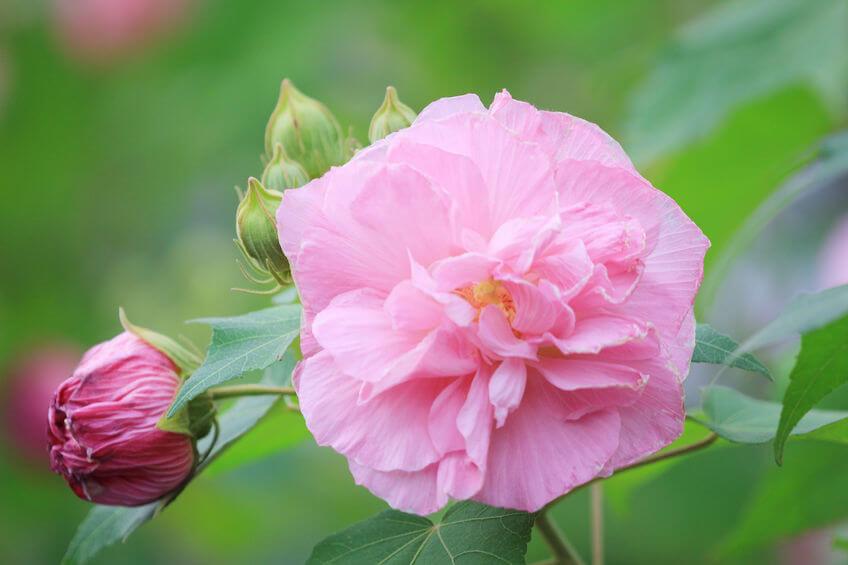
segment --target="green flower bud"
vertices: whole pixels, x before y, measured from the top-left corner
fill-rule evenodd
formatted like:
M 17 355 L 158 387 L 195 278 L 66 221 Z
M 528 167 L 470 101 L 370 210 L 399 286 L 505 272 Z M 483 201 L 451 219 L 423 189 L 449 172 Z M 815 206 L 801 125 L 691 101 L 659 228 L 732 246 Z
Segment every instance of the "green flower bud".
M 282 197 L 280 192 L 266 189 L 255 177 L 248 180 L 248 189 L 237 210 L 236 227 L 238 238 L 236 242 L 253 268 L 259 272 L 269 274 L 281 285 L 288 283 L 290 270 L 288 262 L 282 250 L 278 239 L 275 216 Z
M 287 156 L 281 144 L 277 143 L 274 147 L 273 155 L 262 173 L 261 183 L 269 189 L 281 192 L 290 188 L 296 188 L 304 185 L 310 180 L 308 175 L 301 165 Z
M 270 157 L 276 144 L 280 143 L 289 157 L 300 164 L 311 178 L 318 178 L 332 166 L 341 164 L 346 161 L 347 155 L 344 136 L 339 123 L 327 107 L 297 90 L 287 78 L 282 83 L 278 103 L 268 122 L 265 137 L 266 154 Z
M 391 133 L 410 126 L 416 117 L 416 113 L 409 107 L 404 104 L 398 99 L 396 89 L 390 85 L 386 90 L 385 98 L 382 104 L 373 117 L 369 129 L 369 140 L 373 143 L 385 137 Z

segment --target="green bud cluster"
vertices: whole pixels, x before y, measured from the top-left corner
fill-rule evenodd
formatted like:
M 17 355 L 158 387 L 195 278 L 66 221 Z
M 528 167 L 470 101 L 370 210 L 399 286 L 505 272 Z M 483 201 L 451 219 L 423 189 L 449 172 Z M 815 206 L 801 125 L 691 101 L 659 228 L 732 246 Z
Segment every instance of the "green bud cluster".
M 296 189 L 321 176 L 334 166 L 343 164 L 362 147 L 354 136 L 345 136 L 342 127 L 329 109 L 322 103 L 302 93 L 287 79 L 283 79 L 278 100 L 265 129 L 265 166 L 260 180 L 251 177 L 237 210 L 236 219 L 237 245 L 246 259 L 241 271 L 247 279 L 260 285 L 271 285 L 266 291 L 247 290 L 248 292 L 271 293 L 291 282 L 290 266 L 280 246 L 276 222 L 276 212 L 286 190 Z M 416 117 L 415 112 L 399 100 L 395 89 L 389 86 L 382 104 L 371 120 L 368 137 L 372 143 L 398 130 L 409 126 Z

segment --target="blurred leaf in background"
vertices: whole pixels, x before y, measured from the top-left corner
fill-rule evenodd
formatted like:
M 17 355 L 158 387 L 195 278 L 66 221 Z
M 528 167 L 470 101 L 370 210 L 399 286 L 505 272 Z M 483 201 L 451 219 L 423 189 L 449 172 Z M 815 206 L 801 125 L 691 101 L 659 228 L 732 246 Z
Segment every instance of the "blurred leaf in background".
M 628 144 L 637 160 L 650 161 L 662 155 L 677 151 L 687 144 L 706 135 L 736 107 L 792 84 L 809 84 L 835 113 L 843 116 L 848 107 L 848 5 L 843 0 L 733 0 L 685 26 L 667 48 L 660 62 L 635 94 L 625 132 Z

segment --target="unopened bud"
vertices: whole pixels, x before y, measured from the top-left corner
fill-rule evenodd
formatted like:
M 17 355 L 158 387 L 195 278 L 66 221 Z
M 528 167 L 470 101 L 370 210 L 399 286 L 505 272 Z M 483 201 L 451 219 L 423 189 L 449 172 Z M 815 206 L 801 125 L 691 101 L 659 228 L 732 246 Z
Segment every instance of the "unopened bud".
M 89 350 L 68 380 L 58 387 L 50 404 L 48 418 L 51 468 L 63 476 L 79 497 L 99 504 L 137 506 L 158 500 L 179 488 L 192 474 L 196 461 L 196 437 L 187 429 L 173 432 L 158 425 L 182 383 L 180 367 L 166 354 L 141 338 L 128 331 Z
M 397 93 L 394 87 L 390 86 L 386 88 L 386 94 L 382 104 L 373 117 L 369 129 L 369 138 L 372 143 L 396 131 L 410 126 L 416 117 L 416 113 L 412 109 L 401 102 L 398 98 Z
M 301 187 L 311 180 L 301 165 L 287 156 L 283 147 L 279 142 L 274 147 L 273 155 L 262 173 L 261 183 L 268 189 L 282 192 L 287 189 Z
M 276 191 L 266 189 L 261 182 L 254 178 L 249 178 L 247 191 L 237 210 L 236 228 L 238 237 L 237 243 L 248 260 L 255 269 L 271 275 L 280 285 L 289 283 L 289 264 L 281 248 L 277 234 L 275 214 L 283 195 Z
M 289 80 L 285 79 L 282 83 L 277 105 L 269 120 L 266 130 L 265 139 L 266 154 L 270 157 L 276 144 L 280 143 L 288 156 L 301 165 L 311 179 L 319 177 L 332 166 L 342 164 L 347 158 L 344 135 L 338 122 L 327 107 L 296 89 Z

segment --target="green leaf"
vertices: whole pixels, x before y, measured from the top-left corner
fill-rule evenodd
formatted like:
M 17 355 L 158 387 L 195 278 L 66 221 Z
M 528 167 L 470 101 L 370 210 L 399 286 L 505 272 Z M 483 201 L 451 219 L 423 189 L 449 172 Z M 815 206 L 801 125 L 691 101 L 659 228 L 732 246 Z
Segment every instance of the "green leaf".
M 138 507 L 95 506 L 80 525 L 66 552 L 62 561 L 63 565 L 73 565 L 86 563 L 104 548 L 125 539 L 140 526 L 155 516 L 166 505 L 162 500 Z M 218 418 L 220 431 L 218 439 L 208 456 L 196 469 L 195 475 L 203 471 L 222 455 L 229 446 L 253 428 L 280 399 L 276 396 L 255 396 L 242 398 L 234 402 L 232 406 Z M 295 363 L 294 355 L 290 351 L 282 361 L 267 368 L 260 382 L 268 385 L 283 386 L 289 379 Z M 211 435 L 198 442 L 198 451 L 205 454 L 208 450 L 213 439 Z
M 154 502 L 144 506 L 131 508 L 111 506 L 95 506 L 81 523 L 62 560 L 63 565 L 81 564 L 89 561 L 103 548 L 116 542 L 125 540 L 130 534 L 142 524 L 152 518 L 161 506 L 161 502 Z
M 482 564 L 498 563 L 524 564 L 534 516 L 524 512 L 494 508 L 470 501 L 458 503 L 449 509 L 440 523 L 436 524 L 425 518 L 393 510 L 388 510 L 325 539 L 315 547 L 307 563 L 314 565 L 333 563 L 372 565 L 378 563 L 386 565 L 441 563 Z
M 844 445 L 830 445 L 821 443 L 805 442 L 790 446 L 792 458 L 785 467 L 771 466 L 758 482 L 756 489 L 747 503 L 739 523 L 734 525 L 729 536 L 719 547 L 719 555 L 739 554 L 804 532 L 838 523 L 848 518 L 848 451 Z M 712 562 L 726 561 L 712 558 Z
M 778 464 L 782 463 L 785 444 L 789 435 L 806 413 L 838 387 L 848 382 L 848 315 L 839 320 L 802 336 L 800 353 L 790 376 L 790 382 L 784 395 L 782 411 L 774 445 L 775 457 Z
M 693 353 L 692 362 L 699 363 L 722 364 L 748 371 L 760 373 L 773 381 L 773 379 L 768 369 L 750 353 L 739 356 L 733 354 L 739 346 L 733 339 L 717 331 L 708 324 L 698 324 L 696 331 L 696 343 Z
M 723 438 L 733 442 L 751 444 L 766 443 L 775 437 L 780 419 L 781 405 L 777 403 L 751 398 L 733 389 L 721 386 L 713 386 L 705 390 L 703 398 L 703 414 L 691 414 L 692 418 L 708 427 Z M 803 417 L 793 431 L 792 435 L 832 441 L 848 442 L 848 436 L 840 437 L 835 434 L 827 434 L 825 427 L 848 418 L 848 411 L 812 410 Z
M 213 329 L 212 340 L 204 363 L 182 386 L 168 412 L 168 417 L 172 417 L 186 403 L 208 389 L 237 377 L 250 370 L 262 369 L 281 359 L 299 332 L 301 309 L 299 305 L 280 305 L 241 316 L 226 318 L 210 318 L 196 321 L 211 325 Z
M 669 151 L 673 151 L 707 134 L 736 107 L 801 82 L 812 86 L 838 114 L 845 111 L 845 92 L 848 76 L 848 5 L 844 0 L 819 0 L 808 2 L 793 0 L 751 0 L 724 3 L 683 29 L 673 43 L 666 48 L 654 70 L 634 94 L 625 126 L 625 144 L 637 160 L 650 161 Z
M 792 300 L 779 316 L 744 342 L 737 350 L 737 354 L 751 351 L 776 343 L 793 335 L 805 333 L 819 328 L 848 314 L 848 285 L 843 285 L 815 293 L 803 293 Z

